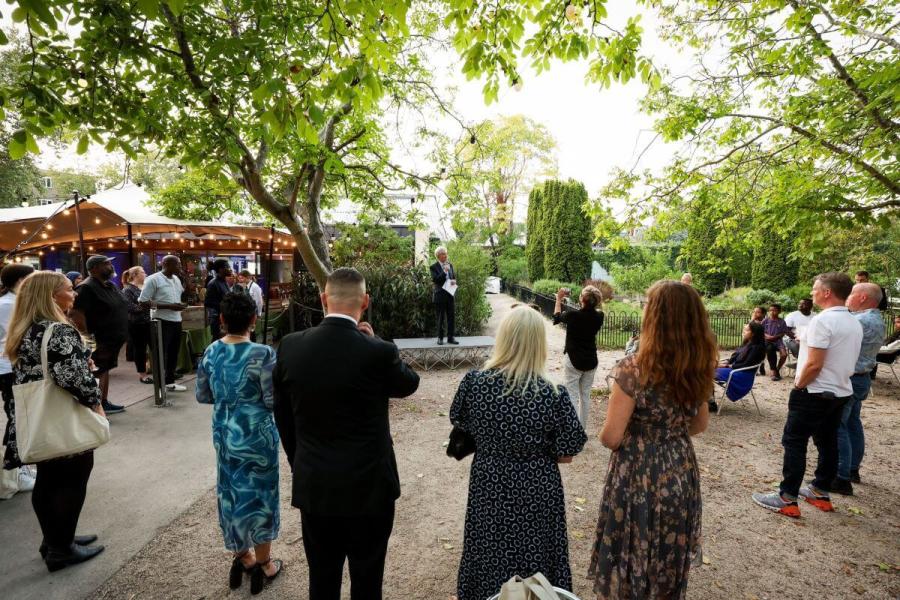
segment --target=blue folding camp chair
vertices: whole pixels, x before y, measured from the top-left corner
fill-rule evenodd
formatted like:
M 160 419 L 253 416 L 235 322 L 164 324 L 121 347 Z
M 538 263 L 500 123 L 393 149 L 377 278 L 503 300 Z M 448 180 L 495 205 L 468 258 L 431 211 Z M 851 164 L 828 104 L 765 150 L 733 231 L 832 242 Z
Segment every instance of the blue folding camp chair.
M 721 395 L 716 400 L 718 407 L 717 414 L 721 414 L 726 399 L 735 402 L 741 400 L 745 402 L 748 394 L 752 398 L 756 407 L 758 413 L 761 417 L 761 412 L 754 394 L 753 389 L 756 374 L 762 362 L 755 365 L 731 370 L 726 381 L 722 382 L 717 380 L 716 384 L 721 388 Z

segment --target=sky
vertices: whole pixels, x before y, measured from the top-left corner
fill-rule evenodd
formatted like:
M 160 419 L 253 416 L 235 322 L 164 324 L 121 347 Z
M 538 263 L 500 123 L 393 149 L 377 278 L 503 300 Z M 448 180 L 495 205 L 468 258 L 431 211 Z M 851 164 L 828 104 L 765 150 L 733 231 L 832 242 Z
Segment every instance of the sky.
M 502 88 L 498 102 L 485 106 L 482 94 L 482 80 L 466 81 L 458 67 L 451 69 L 451 75 L 440 83 L 457 88 L 455 111 L 468 124 L 502 115 L 523 114 L 546 126 L 557 141 L 559 173 L 564 178 L 574 178 L 584 183 L 592 198 L 609 179 L 610 172 L 616 167 L 630 169 L 635 166 L 635 159 L 654 136 L 651 117 L 639 112 L 639 102 L 646 89 L 638 80 L 625 85 L 615 83 L 607 89 L 584 81 L 587 63 L 557 63 L 541 76 L 534 75 L 524 64 L 522 89 Z M 44 167 L 97 169 L 100 165 L 117 159 L 93 144 L 87 156 L 76 156 L 73 146 L 55 150 L 45 144 L 37 163 Z M 641 22 L 644 28 L 643 52 L 651 57 L 655 64 L 669 68 L 673 73 L 682 73 L 689 68 L 688 61 L 658 40 L 654 16 L 645 13 Z M 675 150 L 657 140 L 640 160 L 639 169 L 662 167 Z M 615 0 L 607 3 L 610 14 L 606 21 L 615 26 L 622 26 L 628 17 L 640 11 L 633 0 Z M 9 26 L 8 11 L 4 11 L 3 26 Z M 448 122 L 447 127 L 451 132 L 455 126 Z

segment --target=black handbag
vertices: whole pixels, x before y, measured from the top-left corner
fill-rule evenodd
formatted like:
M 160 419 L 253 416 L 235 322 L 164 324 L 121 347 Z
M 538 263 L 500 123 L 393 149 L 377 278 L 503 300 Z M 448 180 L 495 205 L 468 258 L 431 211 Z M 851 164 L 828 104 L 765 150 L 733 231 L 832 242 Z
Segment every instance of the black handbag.
M 470 434 L 456 426 L 454 426 L 450 434 L 446 452 L 448 456 L 460 460 L 475 452 L 476 448 L 475 440 Z

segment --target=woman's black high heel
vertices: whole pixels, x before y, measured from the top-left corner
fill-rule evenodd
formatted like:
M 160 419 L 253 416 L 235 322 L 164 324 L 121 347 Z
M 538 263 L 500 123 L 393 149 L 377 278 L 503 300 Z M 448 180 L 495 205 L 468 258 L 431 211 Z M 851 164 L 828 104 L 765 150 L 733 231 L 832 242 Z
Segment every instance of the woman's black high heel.
M 237 589 L 242 584 L 243 574 L 246 572 L 250 572 L 256 567 L 246 567 L 241 560 L 243 557 L 247 556 L 248 552 L 243 553 L 234 557 L 229 574 L 229 587 L 232 589 Z
M 278 567 L 275 573 L 270 576 L 265 573 L 263 567 L 273 561 L 271 558 L 261 563 L 257 563 L 253 569 L 251 575 L 251 595 L 258 595 L 263 589 L 265 584 L 271 582 L 279 576 L 283 569 L 283 561 L 279 559 L 275 559 L 274 561 Z

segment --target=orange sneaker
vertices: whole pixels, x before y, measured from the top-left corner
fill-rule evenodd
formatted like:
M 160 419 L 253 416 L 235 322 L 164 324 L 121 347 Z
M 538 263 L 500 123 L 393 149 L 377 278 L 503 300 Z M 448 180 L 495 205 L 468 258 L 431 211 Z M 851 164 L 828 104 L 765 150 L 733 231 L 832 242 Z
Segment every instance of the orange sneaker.
M 768 510 L 793 518 L 799 518 L 801 515 L 799 507 L 797 502 L 786 498 L 778 492 L 766 493 L 752 493 L 752 499 L 756 504 Z
M 824 512 L 833 512 L 835 509 L 831 501 L 829 494 L 820 491 L 811 486 L 800 488 L 799 494 L 803 497 L 805 501 Z

